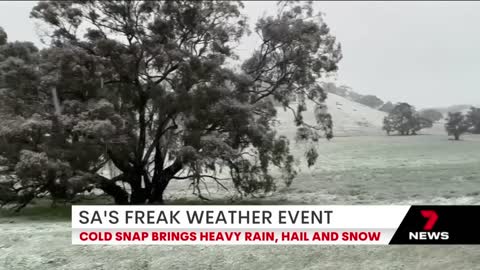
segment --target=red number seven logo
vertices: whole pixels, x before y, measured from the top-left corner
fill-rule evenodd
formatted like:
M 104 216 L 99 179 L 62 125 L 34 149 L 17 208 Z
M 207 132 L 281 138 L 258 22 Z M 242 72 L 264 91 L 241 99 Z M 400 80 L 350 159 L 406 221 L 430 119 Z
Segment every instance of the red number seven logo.
M 424 230 L 429 231 L 433 228 L 438 219 L 438 217 L 437 213 L 433 210 L 421 210 L 421 213 L 423 217 L 427 219 L 427 221 L 425 225 L 424 226 Z

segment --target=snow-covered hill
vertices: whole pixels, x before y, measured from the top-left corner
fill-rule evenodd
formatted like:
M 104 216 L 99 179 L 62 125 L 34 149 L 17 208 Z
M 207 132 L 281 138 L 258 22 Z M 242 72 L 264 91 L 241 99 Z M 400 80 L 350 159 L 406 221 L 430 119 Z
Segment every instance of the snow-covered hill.
M 340 96 L 330 93 L 329 93 L 326 101 L 328 112 L 332 115 L 334 130 L 334 136 L 338 137 L 345 136 L 352 136 L 375 135 L 384 134 L 382 127 L 383 119 L 386 115 L 386 113 L 355 102 Z M 280 134 L 287 135 L 290 139 L 295 135 L 296 129 L 291 111 L 280 108 L 278 110 L 278 117 L 280 124 L 277 128 Z M 311 102 L 307 102 L 307 111 L 303 113 L 304 120 L 309 123 L 315 123 L 314 113 L 313 115 L 314 104 Z

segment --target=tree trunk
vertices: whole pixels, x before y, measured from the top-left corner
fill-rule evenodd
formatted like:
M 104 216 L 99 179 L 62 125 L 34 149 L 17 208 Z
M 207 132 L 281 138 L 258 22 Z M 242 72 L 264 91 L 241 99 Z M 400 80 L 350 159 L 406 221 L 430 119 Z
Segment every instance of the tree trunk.
M 100 179 L 100 183 L 99 188 L 103 190 L 103 192 L 104 192 L 114 198 L 115 204 L 121 205 L 125 205 L 128 204 L 128 194 L 124 189 L 117 185 L 116 186 L 115 180 L 111 180 L 98 175 L 96 176 Z
M 170 179 L 165 175 L 161 175 L 158 180 L 154 178 L 154 180 L 151 195 L 149 199 L 149 204 L 163 204 L 164 202 L 163 195 L 170 181 Z
M 145 204 L 148 198 L 148 192 L 146 186 L 142 188 L 142 184 L 143 178 L 142 180 L 143 173 L 140 173 L 136 172 L 130 176 L 130 182 L 131 189 L 130 204 Z
M 149 199 L 149 204 L 163 204 L 164 202 L 163 195 L 171 179 L 183 168 L 183 164 L 179 161 L 175 161 L 172 165 L 165 169 L 159 172 L 155 173 L 152 182 L 152 188 Z
M 460 134 L 456 134 L 458 133 L 454 134 L 454 136 L 455 140 L 459 140 L 459 138 Z

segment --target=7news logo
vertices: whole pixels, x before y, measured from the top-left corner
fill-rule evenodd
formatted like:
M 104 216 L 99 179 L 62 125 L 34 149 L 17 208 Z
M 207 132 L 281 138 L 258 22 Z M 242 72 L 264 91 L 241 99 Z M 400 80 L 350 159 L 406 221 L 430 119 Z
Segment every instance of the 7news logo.
M 423 217 L 427 220 L 423 227 L 424 231 L 416 232 L 409 232 L 409 240 L 448 240 L 449 238 L 449 234 L 448 232 L 440 231 L 432 231 L 439 217 L 435 210 L 421 210 L 420 213 Z

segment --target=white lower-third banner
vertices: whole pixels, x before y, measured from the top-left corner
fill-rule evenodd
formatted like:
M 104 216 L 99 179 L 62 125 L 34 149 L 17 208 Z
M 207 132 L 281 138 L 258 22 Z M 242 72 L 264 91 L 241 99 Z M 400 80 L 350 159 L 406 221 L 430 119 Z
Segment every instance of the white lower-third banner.
M 272 206 L 257 205 L 237 206 L 125 206 L 90 205 L 88 206 L 72 206 L 72 244 L 83 245 L 213 245 L 375 245 L 402 244 L 480 244 L 480 238 L 477 230 L 480 224 L 467 217 L 480 213 L 480 206 L 441 206 L 371 205 L 365 206 L 353 205 L 307 206 L 302 205 Z

